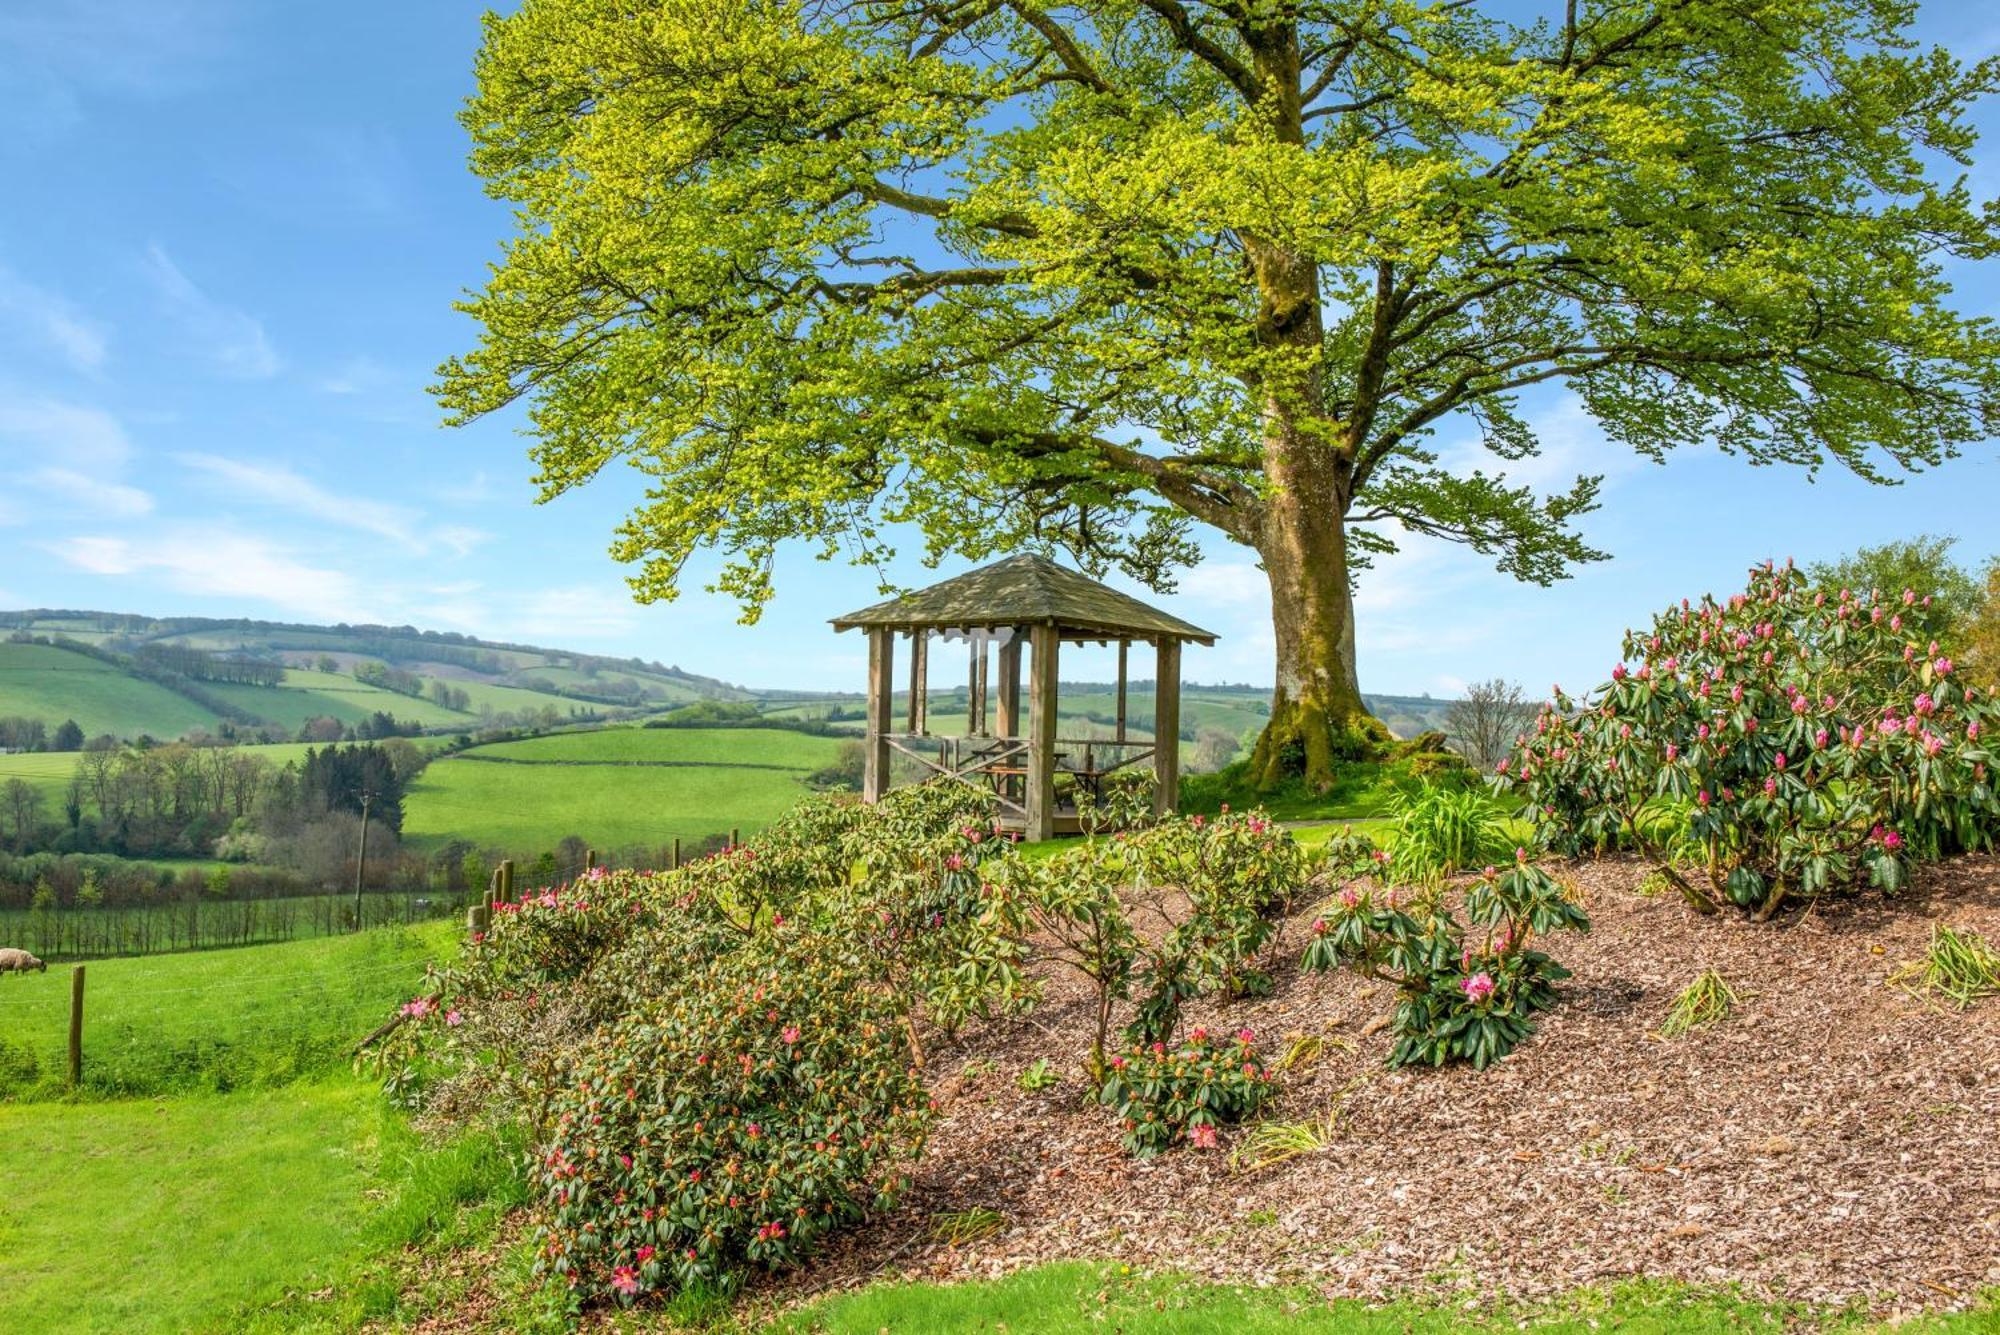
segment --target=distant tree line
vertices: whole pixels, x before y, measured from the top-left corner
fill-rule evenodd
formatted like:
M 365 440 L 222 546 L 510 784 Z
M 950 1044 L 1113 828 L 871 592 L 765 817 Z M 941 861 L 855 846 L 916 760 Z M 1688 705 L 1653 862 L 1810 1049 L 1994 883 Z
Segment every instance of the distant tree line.
M 144 644 L 133 655 L 134 665 L 157 672 L 177 674 L 191 680 L 264 686 L 274 686 L 282 683 L 285 669 L 282 664 L 238 656 L 225 656 L 182 645 L 160 644 Z

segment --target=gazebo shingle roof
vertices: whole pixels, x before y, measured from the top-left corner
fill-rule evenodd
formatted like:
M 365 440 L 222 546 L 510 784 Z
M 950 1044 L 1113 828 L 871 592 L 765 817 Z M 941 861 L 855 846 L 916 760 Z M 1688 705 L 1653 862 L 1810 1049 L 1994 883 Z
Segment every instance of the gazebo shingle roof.
M 1052 624 L 1064 633 L 1099 635 L 1107 638 L 1172 639 L 1212 644 L 1216 635 L 1036 554 L 1019 554 L 910 593 L 831 619 L 835 630 L 878 626 L 901 630 Z

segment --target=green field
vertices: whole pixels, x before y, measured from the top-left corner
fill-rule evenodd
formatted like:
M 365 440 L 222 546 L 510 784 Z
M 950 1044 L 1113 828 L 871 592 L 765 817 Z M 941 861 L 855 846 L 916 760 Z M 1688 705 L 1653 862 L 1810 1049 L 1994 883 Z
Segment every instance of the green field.
M 425 963 L 453 947 L 459 928 L 443 922 L 412 928 L 384 928 L 357 934 L 234 949 L 92 961 L 85 966 L 84 1093 L 114 1096 L 274 1085 L 308 1074 L 344 1068 L 353 1045 L 420 987 Z M 42 973 L 0 976 L 0 1099 L 53 1096 L 62 1092 L 71 979 L 67 967 Z
M 383 1147 L 384 1106 L 372 1086 L 344 1079 L 254 1094 L 79 1105 L 0 1106 L 0 1265 L 0 1329 L 16 1332 L 227 1330 L 237 1327 L 237 1309 L 267 1304 L 292 1288 L 313 1288 L 333 1277 L 331 1264 L 361 1240 L 375 1205 L 368 1194 Z
M 116 667 L 81 653 L 45 645 L 0 642 L 0 716 L 22 716 L 43 720 L 51 730 L 66 719 L 74 719 L 88 737 L 106 733 L 130 738 L 145 734 L 168 740 L 197 729 L 213 730 L 219 721 L 212 712 L 160 685 L 122 672 Z
M 51 812 L 59 811 L 69 780 L 79 762 L 79 753 L 43 752 L 0 755 L 0 785 L 10 778 L 21 777 L 42 791 Z M 237 753 L 260 757 L 276 767 L 303 761 L 306 751 L 321 748 L 326 744 L 285 742 L 234 748 Z M 424 747 L 438 744 L 435 739 L 418 737 L 409 739 L 415 746 Z
M 281 686 L 208 683 L 206 688 L 218 697 L 264 721 L 294 730 L 312 717 L 331 717 L 352 725 L 379 711 L 398 719 L 425 727 L 466 725 L 476 722 L 475 715 L 448 710 L 430 701 L 364 683 L 350 676 L 287 668 Z
M 601 850 L 637 844 L 657 847 L 677 838 L 693 841 L 740 826 L 746 832 L 772 820 L 808 793 L 803 777 L 834 760 L 840 740 L 774 729 L 666 729 L 614 728 L 569 733 L 478 748 L 434 761 L 413 784 L 405 800 L 404 842 L 421 849 L 455 837 L 519 852 L 542 850 L 573 833 Z

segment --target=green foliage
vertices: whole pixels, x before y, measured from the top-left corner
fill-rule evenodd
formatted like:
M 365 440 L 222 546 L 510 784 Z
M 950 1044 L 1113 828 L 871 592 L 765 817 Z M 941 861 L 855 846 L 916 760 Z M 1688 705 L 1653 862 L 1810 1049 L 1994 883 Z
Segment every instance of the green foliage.
M 1060 1082 L 1060 1076 L 1047 1058 L 1037 1058 L 1016 1077 L 1016 1087 L 1024 1092 L 1038 1092 L 1052 1087 Z
M 1308 859 L 1289 835 L 1262 813 L 1170 818 L 1147 831 L 1090 839 L 1045 860 L 1017 859 L 1004 864 L 994 882 L 996 913 L 1009 935 L 1035 939 L 1041 956 L 1084 977 L 1093 988 L 1095 1026 L 1086 1074 L 1101 1086 L 1114 1007 L 1123 1001 L 1136 1001 L 1128 1037 L 1141 1042 L 1172 1038 L 1186 1000 L 1209 993 L 1235 996 L 1266 990 L 1270 984 L 1252 963 L 1309 873 Z
M 1275 1092 L 1275 1081 L 1258 1058 L 1250 1030 L 1222 1040 L 1197 1027 L 1176 1047 L 1160 1041 L 1138 1044 L 1110 1060 L 1098 1097 L 1122 1122 L 1121 1144 L 1133 1156 L 1147 1159 L 1185 1142 L 1200 1149 L 1216 1148 L 1216 1127 L 1247 1118 Z
M 1501 815 L 1482 792 L 1428 786 L 1399 796 L 1393 807 L 1395 826 L 1386 873 L 1405 885 L 1436 885 L 1449 877 L 1503 855 L 1507 850 Z
M 1867 883 L 1891 892 L 1902 887 L 1915 864 L 1959 850 L 1988 846 L 2000 827 L 2000 797 L 1989 769 L 2000 712 L 1991 695 L 1965 683 L 1948 650 L 1904 621 L 1925 609 L 1913 589 L 1887 595 L 1811 587 L 1797 569 L 1767 564 L 1753 570 L 1745 593 L 1667 610 L 1646 633 L 1627 633 L 1625 654 L 1642 660 L 1578 702 L 1559 692 L 1516 757 L 1502 763 L 1499 786 L 1518 795 L 1550 846 L 1571 854 L 1628 841 L 1653 858 L 1695 906 L 1706 911 L 1731 903 L 1767 919 L 1785 902 Z
M 454 422 L 526 404 L 544 496 L 584 486 L 623 460 L 648 476 L 647 495 L 614 540 L 642 599 L 673 598 L 696 551 L 720 552 L 719 586 L 755 616 L 772 595 L 778 549 L 803 537 L 821 557 L 883 567 L 901 522 L 918 526 L 930 556 L 1056 547 L 1159 584 L 1192 556 L 1196 521 L 1260 550 L 1286 598 L 1281 670 L 1312 686 L 1308 734 L 1353 714 L 1350 576 L 1410 531 L 1465 543 L 1522 579 L 1547 582 L 1598 556 L 1574 526 L 1597 498 L 1597 476 L 1545 494 L 1504 474 L 1540 444 L 1514 396 L 1539 382 L 1567 383 L 1609 438 L 1652 458 L 1702 439 L 1758 462 L 1847 467 L 1869 480 L 1932 464 L 1992 433 L 2000 368 L 1992 325 L 1952 308 L 1947 262 L 1994 252 L 1996 220 L 1949 175 L 1972 161 L 1971 110 L 2000 75 L 1909 43 L 1906 8 L 1867 0 L 1768 0 L 1752 25 L 1707 6 L 1540 17 L 1501 4 L 1380 8 L 1357 35 L 1352 7 L 1322 2 L 1190 16 L 1179 3 L 974 7 L 533 0 L 488 21 L 466 113 L 474 169 L 514 219 L 503 261 L 468 303 L 480 343 L 442 366 L 437 394 Z M 1274 716 L 1287 756 L 1262 756 L 1260 776 L 1326 783 L 1357 736 L 1306 737 Z M 1432 432 L 1467 423 L 1495 465 L 1475 469 L 1436 449 Z
M 1344 966 L 1397 987 L 1400 998 L 1391 1024 L 1398 1040 L 1388 1059 L 1391 1066 L 1467 1059 L 1479 1070 L 1509 1053 L 1535 1031 L 1532 1016 L 1558 1000 L 1553 984 L 1570 974 L 1531 942 L 1553 931 L 1589 929 L 1586 915 L 1565 897 L 1562 885 L 1523 856 L 1503 871 L 1491 868 L 1465 893 L 1463 906 L 1471 931 L 1463 927 L 1434 891 L 1402 904 L 1394 892 L 1349 886 L 1314 925 L 1301 965 L 1314 973 Z
M 1953 536 L 1920 535 L 1860 549 L 1834 561 L 1809 563 L 1804 569 L 1805 578 L 1813 588 L 1850 590 L 1858 597 L 1893 597 L 1908 588 L 1918 595 L 1918 604 L 1904 611 L 1904 619 L 1913 636 L 1958 644 L 1981 603 L 1981 588 L 1972 575 L 1952 559 L 1951 552 L 1958 540 Z
M 871 972 L 843 940 L 787 927 L 773 931 L 756 951 L 733 951 L 691 969 L 669 993 L 631 992 L 628 1012 L 595 1034 L 569 1064 L 569 1076 L 554 1096 L 554 1132 L 540 1148 L 537 1180 L 547 1218 L 541 1230 L 543 1264 L 581 1299 L 610 1294 L 628 1300 L 645 1291 L 703 1284 L 729 1288 L 747 1266 L 779 1266 L 809 1254 L 824 1235 L 893 1200 L 901 1183 L 895 1164 L 917 1152 L 930 1114 L 895 1004 L 869 983 Z
M 1737 995 L 1720 973 L 1706 968 L 1674 1000 L 1658 1032 L 1663 1037 L 1672 1038 L 1684 1035 L 1697 1028 L 1721 1022 L 1729 1017 L 1738 999 Z

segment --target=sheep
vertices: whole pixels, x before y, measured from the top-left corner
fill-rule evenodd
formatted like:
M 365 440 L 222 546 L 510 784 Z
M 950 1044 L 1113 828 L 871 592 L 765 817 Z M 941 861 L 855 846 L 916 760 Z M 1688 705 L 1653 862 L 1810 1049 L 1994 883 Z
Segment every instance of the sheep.
M 25 950 L 12 948 L 0 949 L 0 972 L 26 972 L 32 970 L 43 972 L 48 971 L 46 963 Z

